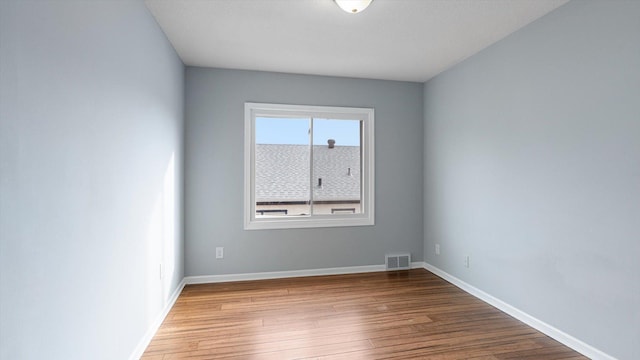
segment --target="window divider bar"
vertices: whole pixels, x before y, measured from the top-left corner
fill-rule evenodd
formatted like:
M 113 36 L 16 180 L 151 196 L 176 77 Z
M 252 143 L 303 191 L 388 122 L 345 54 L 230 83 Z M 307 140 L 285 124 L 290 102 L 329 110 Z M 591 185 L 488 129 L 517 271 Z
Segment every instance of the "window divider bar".
M 310 191 L 309 197 L 310 205 L 310 215 L 314 215 L 314 182 L 314 159 L 313 128 L 314 117 L 310 117 L 309 128 L 309 142 L 310 146 L 309 159 L 310 173 L 309 171 L 310 177 L 310 187 L 309 191 Z

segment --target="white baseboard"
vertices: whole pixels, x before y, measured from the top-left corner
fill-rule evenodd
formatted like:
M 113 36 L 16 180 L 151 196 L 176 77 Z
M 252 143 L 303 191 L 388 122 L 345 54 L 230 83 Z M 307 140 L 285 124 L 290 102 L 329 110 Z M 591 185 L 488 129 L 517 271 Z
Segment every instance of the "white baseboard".
M 578 352 L 594 360 L 616 360 L 615 358 L 548 324 L 500 300 L 440 269 L 432 265 L 424 262 L 424 268 L 477 298 L 493 306 L 537 330 L 547 335 Z
M 371 265 L 369 266 L 362 266 L 303 270 L 288 271 L 268 272 L 255 273 L 233 274 L 215 275 L 193 276 L 184 277 L 186 284 L 196 284 L 213 283 L 258 280 L 287 278 L 313 276 L 345 274 L 384 271 L 384 265 Z
M 185 279 L 183 279 L 178 285 L 176 289 L 168 300 L 165 306 L 162 311 L 148 329 L 144 336 L 140 341 L 129 358 L 129 360 L 137 360 L 141 357 L 151 341 L 164 320 L 173 306 L 177 300 L 185 285 Z
M 185 277 L 185 284 L 195 284 L 214 283 L 240 281 L 260 280 L 286 278 L 330 275 L 350 274 L 385 271 L 385 265 L 368 265 L 366 266 L 360 266 L 316 269 L 286 271 L 270 272 L 235 274 L 216 275 L 194 276 Z M 412 262 L 411 268 L 424 268 L 424 262 Z

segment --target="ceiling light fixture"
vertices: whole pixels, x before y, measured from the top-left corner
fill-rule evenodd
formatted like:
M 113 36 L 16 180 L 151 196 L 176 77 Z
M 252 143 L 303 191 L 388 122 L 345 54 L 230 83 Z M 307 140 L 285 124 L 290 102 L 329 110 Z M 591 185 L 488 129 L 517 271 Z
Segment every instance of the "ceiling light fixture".
M 368 7 L 373 0 L 334 0 L 339 7 L 346 12 L 351 13 L 358 13 L 362 11 Z

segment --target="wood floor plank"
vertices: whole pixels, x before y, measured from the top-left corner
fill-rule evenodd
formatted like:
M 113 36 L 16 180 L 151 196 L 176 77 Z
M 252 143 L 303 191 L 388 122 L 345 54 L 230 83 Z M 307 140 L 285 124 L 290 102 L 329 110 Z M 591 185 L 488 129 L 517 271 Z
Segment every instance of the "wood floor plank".
M 405 271 L 341 275 L 197 285 L 186 286 L 143 355 L 144 360 L 193 359 L 469 359 L 482 360 L 525 359 L 587 359 L 581 355 L 470 295 L 423 269 Z

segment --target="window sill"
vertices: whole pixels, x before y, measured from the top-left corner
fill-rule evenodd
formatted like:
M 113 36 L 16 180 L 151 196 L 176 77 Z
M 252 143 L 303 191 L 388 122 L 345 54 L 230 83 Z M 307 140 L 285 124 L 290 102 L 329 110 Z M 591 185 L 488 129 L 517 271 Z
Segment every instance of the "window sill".
M 351 217 L 314 218 L 305 217 L 295 218 L 290 217 L 285 219 L 272 217 L 273 218 L 267 218 L 253 219 L 245 222 L 244 227 L 245 230 L 257 230 L 280 229 L 320 228 L 329 227 L 342 227 L 365 226 L 370 226 L 374 225 L 374 219 L 365 216 L 355 218 L 351 216 Z

